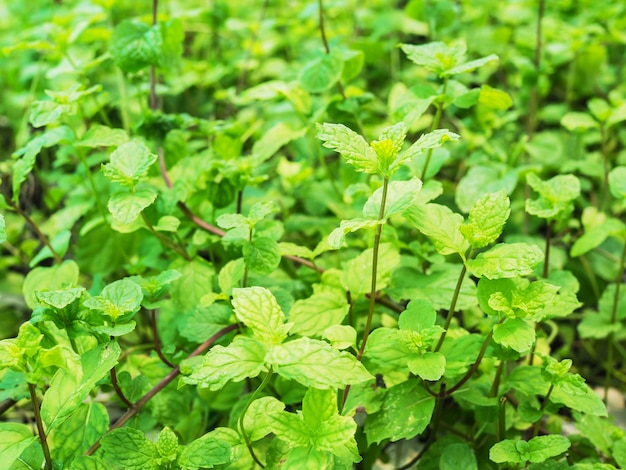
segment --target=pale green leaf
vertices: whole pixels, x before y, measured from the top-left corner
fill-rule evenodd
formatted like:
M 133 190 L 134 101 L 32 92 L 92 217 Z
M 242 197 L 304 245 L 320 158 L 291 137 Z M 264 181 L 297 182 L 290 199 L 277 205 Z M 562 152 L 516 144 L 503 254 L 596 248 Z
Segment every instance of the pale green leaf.
M 355 329 L 348 325 L 334 325 L 327 328 L 323 332 L 322 337 L 330 341 L 332 346 L 337 349 L 345 349 L 356 346 L 356 340 L 357 334 Z
M 530 214 L 543 218 L 554 218 L 558 216 L 568 214 L 572 209 L 572 201 L 580 195 L 580 181 L 575 175 L 558 175 L 546 181 L 543 181 L 533 173 L 529 173 L 527 176 L 527 183 L 540 195 L 537 199 L 526 199 L 526 211 Z
M 504 91 L 490 87 L 489 85 L 483 84 L 480 89 L 480 92 L 478 100 L 479 103 L 490 108 L 500 110 L 505 110 L 509 108 L 513 105 L 512 99 L 508 93 Z
M 484 57 L 471 61 L 459 64 L 443 72 L 442 76 L 450 76 L 463 73 L 470 72 L 487 64 L 488 63 L 499 60 L 498 56 L 494 54 Z
M 626 166 L 618 166 L 613 168 L 609 174 L 609 187 L 612 195 L 616 198 L 620 200 L 626 199 Z
M 599 123 L 592 117 L 589 114 L 581 112 L 567 112 L 561 119 L 561 125 L 570 131 L 587 131 L 590 129 L 599 128 Z
M 261 439 L 272 432 L 272 425 L 275 417 L 281 413 L 285 408 L 285 404 L 279 400 L 270 396 L 255 399 L 250 405 L 244 417 L 243 423 L 243 427 L 250 440 L 253 442 Z
M 246 288 L 236 288 L 232 290 L 232 302 L 237 319 L 252 329 L 254 336 L 260 341 L 268 345 L 279 344 L 287 337 L 287 333 L 291 325 L 285 323 L 285 316 L 274 296 L 268 289 L 258 286 Z
M 247 378 L 252 378 L 268 370 L 265 364 L 266 349 L 262 343 L 253 338 L 238 336 L 226 347 L 219 345 L 214 346 L 205 356 L 202 363 L 196 367 L 192 367 L 191 374 L 183 377 L 185 383 L 198 385 L 213 390 L 218 390 L 224 387 L 230 381 L 238 382 Z
M 317 137 L 324 142 L 324 146 L 340 153 L 346 162 L 354 166 L 358 171 L 374 174 L 381 173 L 382 169 L 379 164 L 377 156 L 375 152 L 368 144 L 363 137 L 342 124 L 318 123 L 316 126 L 318 132 Z
M 52 123 L 56 123 L 60 121 L 60 119 L 72 111 L 72 106 L 67 104 L 60 104 L 54 101 L 35 101 L 31 106 L 29 121 L 34 128 L 42 127 Z
M 255 223 L 264 219 L 268 216 L 279 212 L 280 208 L 276 202 L 272 201 L 261 201 L 256 203 L 251 207 L 249 212 L 248 219 L 250 222 Z
M 177 462 L 182 468 L 211 468 L 218 466 L 221 468 L 226 465 L 237 460 L 241 455 L 241 439 L 238 433 L 230 428 L 219 427 L 210 432 L 193 441 L 183 449 Z
M 310 93 L 320 93 L 329 89 L 340 80 L 343 69 L 343 62 L 339 56 L 331 53 L 332 54 L 326 54 L 307 63 L 300 73 L 299 80 L 303 88 Z
M 45 306 L 45 304 L 39 301 L 36 296 L 36 292 L 48 290 L 52 291 L 62 289 L 69 287 L 74 287 L 78 284 L 79 274 L 79 270 L 78 266 L 74 260 L 66 260 L 59 265 L 48 267 L 38 267 L 30 271 L 25 278 L 22 291 L 27 305 L 32 309 L 34 309 L 39 306 Z
M 359 219 L 342 220 L 339 228 L 334 229 L 328 237 L 328 244 L 332 250 L 341 248 L 345 240 L 345 234 L 353 232 L 366 228 L 370 228 L 374 227 L 380 223 L 380 221 L 371 219 Z
M 62 309 L 69 305 L 77 299 L 80 298 L 85 289 L 81 287 L 76 288 L 69 288 L 52 291 L 36 291 L 35 295 L 38 301 L 51 307 L 58 309 Z
M 371 375 L 353 355 L 338 351 L 325 342 L 305 337 L 276 346 L 268 352 L 266 359 L 272 366 L 274 371 L 285 378 L 295 380 L 306 386 L 317 388 L 342 388 L 349 384 L 358 383 L 372 379 Z
M 474 205 L 470 211 L 468 219 L 460 228 L 462 234 L 472 247 L 477 248 L 481 248 L 489 245 L 493 243 L 498 239 L 509 216 L 510 212 L 510 200 L 503 189 L 495 193 L 488 193 L 482 196 Z
M 180 258 L 172 263 L 169 268 L 174 269 L 181 274 L 180 278 L 172 282 L 170 290 L 170 294 L 176 306 L 183 312 L 190 311 L 200 304 L 200 300 L 207 294 L 212 292 L 212 282 L 215 271 L 212 265 L 200 257 L 195 257 L 197 258 L 190 262 Z
M 398 156 L 390 166 L 390 171 L 393 171 L 406 162 L 414 158 L 426 150 L 438 148 L 448 141 L 455 141 L 459 139 L 459 135 L 446 129 L 438 129 L 423 135 L 405 151 Z
M 176 232 L 181 222 L 177 217 L 171 216 L 164 216 L 160 217 L 158 223 L 154 227 L 155 231 L 172 232 Z
M 463 220 L 462 216 L 451 211 L 448 207 L 439 204 L 431 203 L 426 204 L 417 204 L 412 206 L 404 212 L 404 215 L 411 224 L 430 239 L 438 252 L 444 255 L 456 253 L 464 258 L 466 253 L 469 248 L 469 244 L 460 231 Z
M 585 230 L 585 232 L 581 237 L 576 240 L 571 249 L 570 254 L 573 257 L 581 256 L 599 246 L 610 236 L 614 236 L 620 238 L 626 233 L 626 227 L 623 222 L 615 218 L 607 218 L 600 224 Z M 626 191 L 624 195 L 626 198 Z M 626 179 L 626 174 L 624 176 Z
M 0 424 L 0 460 L 5 467 L 9 468 L 20 456 L 36 439 L 30 427 L 24 424 L 8 422 L 4 422 Z
M 157 190 L 152 186 L 142 184 L 137 186 L 133 192 L 128 189 L 123 188 L 113 193 L 110 198 L 108 204 L 108 208 L 116 222 L 125 225 L 135 222 L 143 210 L 155 202 L 157 195 Z
M 178 437 L 170 428 L 164 427 L 159 433 L 156 444 L 157 450 L 162 462 L 172 462 L 176 460 L 178 448 L 179 448 Z
M 70 230 L 63 230 L 50 240 L 49 239 L 50 244 L 57 254 L 61 257 L 65 256 L 71 241 L 72 234 Z M 46 244 L 31 260 L 29 263 L 29 267 L 34 267 L 42 261 L 48 259 L 55 258 L 51 250 Z
M 72 462 L 69 468 L 71 470 L 110 470 L 109 466 L 102 459 L 98 457 L 92 456 L 86 456 L 82 455 L 75 458 Z
M 427 352 L 422 355 L 414 356 L 408 360 L 408 367 L 410 371 L 425 380 L 432 381 L 437 381 L 442 377 L 445 371 L 446 359 L 444 355 L 438 352 Z
M 542 251 L 536 246 L 525 243 L 512 243 L 510 244 L 498 244 L 486 252 L 481 253 L 474 259 L 468 260 L 466 264 L 468 270 L 476 277 L 486 277 L 490 279 L 508 278 L 528 275 L 532 273 L 534 268 L 544 257 Z
M 387 191 L 384 211 L 382 219 L 386 219 L 391 216 L 405 210 L 414 202 L 420 191 L 423 183 L 417 177 L 407 181 L 393 181 L 389 183 Z M 383 187 L 380 187 L 372 194 L 363 207 L 363 217 L 370 219 L 379 219 L 380 211 L 380 207 L 382 203 Z
M 369 248 L 347 262 L 341 276 L 342 285 L 354 296 L 368 293 L 371 289 L 372 277 L 373 248 Z M 390 279 L 390 275 L 394 268 L 400 264 L 400 254 L 397 246 L 391 243 L 380 243 L 378 253 L 378 261 L 376 275 L 376 286 L 377 290 L 383 289 L 389 285 Z
M 143 143 L 136 141 L 131 141 L 120 146 L 111 154 L 109 163 L 103 165 L 102 170 L 106 177 L 113 181 L 127 187 L 133 187 L 138 183 L 140 179 L 146 175 L 151 165 L 155 163 L 157 159 L 157 155 L 152 153 Z
M 129 427 L 115 429 L 103 436 L 100 442 L 101 446 L 104 451 L 104 460 L 110 464 L 113 468 L 122 466 L 125 470 L 155 470 L 159 468 L 158 463 L 158 453 L 155 444 L 147 438 L 143 432 L 137 429 Z
M 569 438 L 559 435 L 536 436 L 529 441 L 507 439 L 499 442 L 491 447 L 489 454 L 490 459 L 497 463 L 509 463 L 542 462 L 552 457 L 556 457 L 566 451 L 571 445 Z
M 100 295 L 86 300 L 84 306 L 91 309 L 100 311 L 114 322 L 130 319 L 139 309 L 143 298 L 143 293 L 141 287 L 136 283 L 129 279 L 121 279 L 106 286 L 102 291 Z
M 600 396 L 593 391 L 589 386 L 585 384 L 584 379 L 579 375 L 570 373 L 567 380 L 561 380 L 555 385 L 550 397 L 550 401 L 562 404 L 571 409 L 585 414 L 604 417 L 608 416 L 607 409 Z
M 307 133 L 307 128 L 293 129 L 288 125 L 283 122 L 279 122 L 264 133 L 260 139 L 254 143 L 252 150 L 251 161 L 258 165 L 272 157 L 285 145 L 292 141 L 302 137 Z
M 461 469 L 466 470 L 478 470 L 477 460 L 472 447 L 465 443 L 454 443 L 445 447 L 439 460 L 439 470 L 457 470 Z
M 423 432 L 430 423 L 435 404 L 435 398 L 425 390 L 420 380 L 413 379 L 401 383 L 390 388 L 385 397 L 380 411 L 368 416 L 365 425 L 365 431 L 368 443 L 379 443 L 386 439 L 395 442 L 402 439 L 410 439 Z
M 328 328 L 334 325 L 339 325 L 343 320 L 347 314 L 350 308 L 347 302 L 345 294 L 334 291 L 325 291 L 314 294 L 306 299 L 297 300 L 289 313 L 289 322 L 293 324 L 289 333 L 305 336 L 313 336 L 320 335 Z
M 401 314 L 398 323 L 399 328 L 402 330 L 407 330 L 419 332 L 426 329 L 434 326 L 435 324 L 437 314 L 435 309 L 429 301 L 422 299 L 412 299 L 407 305 L 405 310 Z
M 0 243 L 2 243 L 6 241 L 7 239 L 5 227 L 5 220 L 3 215 L 1 213 L 0 216 Z
M 401 47 L 407 58 L 417 65 L 422 66 L 438 75 L 443 76 L 444 72 L 459 63 L 464 56 L 466 51 L 466 46 L 464 42 L 458 42 L 450 46 L 438 41 L 419 45 L 401 44 Z
M 503 323 L 495 325 L 493 331 L 493 340 L 500 345 L 510 348 L 520 353 L 528 352 L 536 340 L 535 329 L 525 321 L 517 318 L 513 319 L 508 318 Z
M 100 124 L 93 124 L 76 145 L 79 147 L 85 147 L 90 148 L 103 147 L 120 146 L 128 142 L 129 139 L 126 131 L 122 129 L 111 128 Z
M 280 251 L 277 242 L 271 238 L 267 237 L 256 237 L 249 243 L 244 244 L 242 253 L 245 264 L 253 271 L 260 274 L 265 275 L 269 274 L 275 270 L 280 263 L 281 259 Z

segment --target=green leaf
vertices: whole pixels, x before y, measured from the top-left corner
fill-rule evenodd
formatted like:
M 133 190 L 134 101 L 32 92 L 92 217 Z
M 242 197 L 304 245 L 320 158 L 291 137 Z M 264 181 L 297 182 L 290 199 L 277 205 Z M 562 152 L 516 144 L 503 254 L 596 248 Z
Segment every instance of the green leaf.
M 305 90 L 311 93 L 320 93 L 329 89 L 340 80 L 343 69 L 343 60 L 337 55 L 332 53 L 326 54 L 309 62 L 301 71 L 299 76 L 299 80 Z
M 166 427 L 161 430 L 158 436 L 156 444 L 157 451 L 161 458 L 161 462 L 174 462 L 177 457 L 177 452 L 179 447 L 178 438 L 174 432 L 167 427 Z
M 22 424 L 8 422 L 0 423 L 0 460 L 8 469 L 20 456 L 36 439 L 29 426 Z
M 285 316 L 274 296 L 268 289 L 256 286 L 247 288 L 235 288 L 232 292 L 233 297 L 232 302 L 237 319 L 252 329 L 254 336 L 260 341 L 267 345 L 274 345 L 279 344 L 286 338 L 291 324 L 285 324 Z
M 512 319 L 508 318 L 502 323 L 494 326 L 493 335 L 493 340 L 497 343 L 521 353 L 529 351 L 535 341 L 535 329 L 522 319 Z
M 554 218 L 558 216 L 567 214 L 573 209 L 572 201 L 580 196 L 580 181 L 575 175 L 558 175 L 544 182 L 532 172 L 527 175 L 527 182 L 540 196 L 536 199 L 526 199 L 526 211 L 530 214 L 543 218 Z
M 441 76 L 450 76 L 462 73 L 470 72 L 487 64 L 488 63 L 499 60 L 498 56 L 492 53 L 491 55 L 478 59 L 460 64 L 444 72 Z
M 427 352 L 420 356 L 415 356 L 409 359 L 408 363 L 408 367 L 410 371 L 425 380 L 432 381 L 437 381 L 442 377 L 445 371 L 446 359 L 444 355 L 438 352 Z
M 178 330 L 183 337 L 190 341 L 201 343 L 209 338 L 231 323 L 231 316 L 232 312 L 228 305 L 217 303 L 212 303 L 205 307 L 199 306 L 195 307 L 192 311 L 187 313 L 181 320 L 178 326 Z
M 132 191 L 128 188 L 122 188 L 111 195 L 108 204 L 108 208 L 116 222 L 125 225 L 135 222 L 138 217 L 144 209 L 153 204 L 157 196 L 157 190 L 152 186 L 145 184 L 139 184 Z
M 409 207 L 415 200 L 422 186 L 422 182 L 417 177 L 407 181 L 394 181 L 389 183 L 386 197 L 386 201 L 382 219 L 386 219 L 395 214 L 400 213 Z M 380 187 L 372 194 L 363 207 L 363 217 L 370 219 L 378 219 L 382 202 L 383 187 Z
M 281 260 L 280 250 L 276 241 L 268 237 L 255 237 L 251 243 L 245 243 L 242 251 L 245 264 L 253 271 L 260 274 L 265 275 L 269 274 L 277 268 Z
M 212 468 L 216 466 L 226 465 L 235 459 L 237 454 L 233 448 L 234 444 L 239 442 L 239 435 L 234 431 L 227 428 L 217 428 L 192 442 L 184 448 L 177 462 L 182 468 Z
M 52 123 L 56 123 L 60 121 L 62 117 L 66 115 L 72 111 L 72 105 L 60 104 L 54 101 L 34 101 L 30 109 L 29 121 L 34 128 L 42 127 Z
M 371 375 L 353 355 L 338 351 L 325 342 L 304 337 L 274 347 L 268 352 L 266 359 L 272 366 L 273 370 L 285 378 L 295 380 L 306 386 L 317 388 L 341 388 L 354 383 L 358 383 L 372 379 Z
M 486 277 L 490 279 L 508 278 L 528 275 L 532 273 L 533 269 L 544 257 L 542 251 L 536 246 L 524 243 L 512 243 L 510 244 L 498 244 L 486 252 L 481 253 L 474 259 L 468 260 L 466 264 L 468 270 L 476 277 Z
M 334 348 L 339 349 L 346 349 L 351 347 L 355 348 L 357 334 L 355 329 L 348 325 L 334 325 L 325 329 L 322 334 L 323 338 L 329 340 Z
M 480 104 L 496 110 L 505 110 L 509 108 L 513 105 L 513 101 L 508 93 L 504 91 L 490 87 L 489 85 L 483 84 L 480 89 L 478 101 Z
M 53 291 L 70 287 L 74 287 L 78 284 L 79 272 L 78 266 L 74 260 L 65 260 L 60 265 L 49 267 L 38 267 L 30 271 L 25 278 L 23 286 L 23 293 L 25 301 L 29 308 L 34 309 L 37 307 L 46 305 L 37 299 L 36 292 L 49 290 Z
M 610 171 L 608 180 L 611 193 L 614 197 L 620 200 L 626 199 L 626 166 L 617 166 Z
M 423 387 L 420 380 L 412 379 L 394 386 L 389 389 L 385 397 L 380 411 L 368 417 L 365 424 L 365 431 L 369 445 L 388 439 L 393 442 L 403 439 L 410 439 L 423 432 L 430 423 L 435 404 L 435 399 Z
M 410 223 L 425 235 L 429 237 L 438 252 L 444 255 L 457 253 L 464 259 L 466 251 L 469 249 L 469 244 L 460 231 L 461 225 L 464 219 L 461 215 L 454 213 L 447 207 L 439 204 L 431 203 L 426 204 L 418 204 L 414 205 L 404 212 L 404 215 Z
M 538 281 L 530 282 L 526 279 L 519 278 L 499 279 L 492 280 L 485 278 L 481 278 L 478 284 L 478 298 L 481 308 L 486 314 L 499 316 L 505 315 L 511 318 L 526 318 L 541 319 L 542 315 L 547 307 L 551 307 L 557 303 L 559 287 L 553 285 L 545 281 Z
M 495 193 L 489 193 L 482 196 L 474 205 L 469 213 L 468 221 L 460 227 L 460 231 L 473 248 L 481 248 L 489 245 L 495 242 L 502 232 L 502 230 L 510 214 L 510 200 L 503 189 Z
M 93 124 L 89 129 L 76 144 L 76 146 L 81 147 L 93 148 L 100 147 L 117 147 L 127 143 L 129 139 L 126 131 L 122 129 L 111 128 L 100 124 Z
M 82 304 L 86 307 L 95 310 L 99 310 L 113 322 L 128 321 L 139 309 L 144 296 L 141 287 L 136 283 L 129 279 L 123 279 L 114 282 L 106 286 L 102 291 L 100 295 L 87 300 Z
M 265 365 L 266 347 L 256 339 L 242 336 L 238 336 L 226 347 L 219 345 L 214 346 L 205 356 L 202 363 L 198 367 L 193 367 L 189 375 L 183 378 L 184 383 L 197 384 L 210 390 L 219 390 L 227 383 L 231 381 L 237 382 L 249 378 L 255 377 L 268 370 Z
M 442 42 L 432 42 L 425 44 L 416 46 L 402 43 L 401 47 L 409 59 L 416 64 L 424 67 L 442 77 L 447 77 L 458 74 L 472 71 L 492 61 L 498 60 L 498 56 L 493 54 L 482 58 L 467 62 L 462 62 L 464 58 L 466 50 L 466 45 L 462 42 L 458 42 L 448 45 Z
M 92 456 L 79 456 L 73 460 L 70 466 L 70 470 L 110 470 L 110 468 L 103 460 L 98 457 Z
M 568 380 L 561 380 L 555 385 L 549 400 L 555 403 L 560 403 L 573 410 L 590 415 L 605 417 L 608 416 L 607 409 L 603 401 L 589 386 L 584 383 L 584 379 L 579 375 L 570 373 L 567 377 Z
M 293 324 L 290 330 L 290 334 L 298 334 L 304 336 L 312 336 L 321 335 L 328 328 L 334 325 L 339 325 L 348 313 L 350 307 L 347 302 L 345 294 L 333 290 L 316 293 L 307 299 L 297 300 L 289 313 L 289 322 Z
M 473 450 L 470 446 L 464 443 L 454 443 L 445 447 L 439 460 L 439 470 L 456 470 L 460 469 L 467 470 L 478 470 L 477 460 Z
M 354 296 L 368 293 L 371 289 L 372 277 L 373 248 L 369 248 L 354 258 L 347 262 L 341 276 L 342 285 Z M 400 263 L 400 255 L 398 251 L 398 247 L 391 243 L 381 243 L 379 246 L 376 276 L 376 282 L 377 290 L 383 289 L 389 284 L 391 271 Z
M 580 112 L 567 112 L 561 119 L 561 125 L 570 131 L 587 131 L 590 129 L 598 128 L 599 124 L 593 117 L 586 113 Z
M 368 144 L 363 137 L 341 124 L 319 123 L 316 126 L 318 132 L 317 136 L 320 140 L 324 141 L 323 145 L 340 153 L 346 162 L 354 166 L 357 171 L 373 174 L 380 174 L 382 170 L 379 163 L 376 153 Z
M 557 435 L 536 436 L 529 441 L 507 439 L 497 443 L 491 447 L 489 454 L 489 459 L 497 463 L 509 463 L 542 462 L 552 457 L 556 457 L 566 451 L 571 445 L 569 439 L 563 436 Z
M 183 311 L 189 311 L 194 309 L 199 305 L 202 298 L 208 293 L 212 292 L 212 282 L 215 271 L 211 264 L 201 258 L 197 258 L 190 262 L 180 258 L 168 267 L 181 273 L 181 277 L 173 282 L 170 289 L 170 294 L 176 306 Z
M 264 133 L 262 137 L 253 144 L 251 160 L 258 165 L 272 157 L 285 145 L 304 136 L 307 131 L 306 127 L 295 130 L 283 122 L 279 122 Z
M 127 470 L 155 470 L 159 468 L 158 463 L 158 453 L 155 444 L 147 438 L 143 432 L 137 429 L 127 427 L 123 428 L 115 429 L 103 436 L 100 442 L 101 446 L 104 451 L 104 460 L 115 467 L 121 466 Z
M 621 239 L 626 231 L 626 227 L 622 221 L 614 218 L 605 218 L 600 224 L 585 230 L 585 232 L 581 237 L 576 240 L 571 249 L 570 254 L 573 257 L 581 256 L 599 246 L 610 236 L 614 236 Z
M 0 215 L 0 243 L 4 243 L 7 239 L 5 227 L 5 220 L 3 215 L 1 213 Z
M 414 299 L 408 303 L 405 310 L 401 314 L 398 323 L 399 328 L 402 330 L 407 330 L 419 332 L 434 326 L 436 319 L 436 311 L 432 304 L 428 301 L 423 299 Z
M 132 188 L 146 175 L 151 165 L 155 163 L 157 159 L 157 155 L 150 152 L 149 150 L 143 143 L 135 141 L 130 141 L 117 148 L 110 156 L 110 162 L 102 166 L 102 171 L 107 178 L 124 186 Z
M 62 425 L 57 427 L 49 434 L 48 438 L 54 459 L 63 462 L 64 468 L 69 467 L 70 463 L 77 457 L 83 454 L 103 435 L 107 432 L 109 425 L 109 416 L 105 407 L 102 403 L 89 402 L 87 403 L 81 403 L 78 407 Z
M 72 234 L 70 230 L 61 230 L 50 242 L 50 244 L 57 254 L 62 258 L 66 253 L 69 246 Z M 34 267 L 42 261 L 54 257 L 51 250 L 48 246 L 44 246 L 32 259 L 29 264 L 29 267 Z
M 41 405 L 41 415 L 49 432 L 65 423 L 68 418 L 81 404 L 88 396 L 95 386 L 117 363 L 121 350 L 117 342 L 113 341 L 103 344 L 85 353 L 81 357 L 82 370 L 70 373 L 63 369 L 59 369 L 53 377 Z
M 438 148 L 448 141 L 455 141 L 459 139 L 459 135 L 446 129 L 438 129 L 423 135 L 412 145 L 404 152 L 399 155 L 390 166 L 390 172 L 395 170 L 404 163 L 414 158 L 426 150 Z
M 243 427 L 250 440 L 253 442 L 261 439 L 272 432 L 272 425 L 275 419 L 285 408 L 285 404 L 279 400 L 270 396 L 255 399 L 250 405 L 244 417 L 243 423 Z
M 359 219 L 342 220 L 339 228 L 334 229 L 328 237 L 328 243 L 331 249 L 337 249 L 341 248 L 345 240 L 345 234 L 355 232 L 364 228 L 371 228 L 376 226 L 382 221 L 370 219 Z

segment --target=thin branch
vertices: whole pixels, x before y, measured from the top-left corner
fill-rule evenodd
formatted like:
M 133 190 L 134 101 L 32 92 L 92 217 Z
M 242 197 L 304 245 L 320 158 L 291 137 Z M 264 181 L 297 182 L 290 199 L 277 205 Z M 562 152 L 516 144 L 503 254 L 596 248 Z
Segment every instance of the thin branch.
M 49 249 L 57 264 L 61 264 L 63 261 L 62 257 L 59 254 L 53 247 L 50 242 L 47 236 L 40 230 L 35 222 L 20 208 L 18 203 L 14 203 L 7 198 L 5 198 L 11 206 L 31 227 L 45 246 Z
M 45 470 L 53 470 L 52 458 L 50 452 L 47 441 L 47 436 L 46 436 L 40 412 L 35 385 L 28 382 L 28 386 L 34 411 L 37 428 L 45 460 Z
M 162 351 L 157 327 L 156 316 L 156 312 L 155 308 L 150 310 L 151 318 L 151 325 L 155 347 L 156 352 L 161 361 L 170 367 L 175 368 L 173 367 L 177 367 L 170 361 L 165 357 Z

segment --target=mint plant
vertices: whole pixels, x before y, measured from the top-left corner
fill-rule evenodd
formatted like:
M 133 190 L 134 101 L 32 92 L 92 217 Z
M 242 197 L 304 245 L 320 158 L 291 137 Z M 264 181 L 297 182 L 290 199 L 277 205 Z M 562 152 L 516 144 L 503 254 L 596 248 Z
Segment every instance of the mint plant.
M 405 2 L 398 6 L 376 1 L 350 8 L 337 2 L 280 2 L 152 2 L 151 6 L 93 1 L 0 5 L 0 140 L 6 153 L 0 160 L 0 463 L 8 469 L 149 469 L 258 468 L 397 469 L 618 468 L 625 466 L 623 404 L 613 398 L 623 390 L 626 243 L 624 142 L 623 31 L 624 4 L 601 1 L 596 9 L 574 2 Z

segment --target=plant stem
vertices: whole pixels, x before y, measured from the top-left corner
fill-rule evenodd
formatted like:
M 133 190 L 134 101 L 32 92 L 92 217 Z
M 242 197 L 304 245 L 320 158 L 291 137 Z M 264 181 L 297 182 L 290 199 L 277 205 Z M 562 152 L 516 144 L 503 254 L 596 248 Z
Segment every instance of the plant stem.
M 498 394 L 499 387 L 501 379 L 502 374 L 504 369 L 505 361 L 500 361 L 500 362 L 496 371 L 496 372 L 492 386 L 490 390 L 489 397 L 496 397 Z
M 463 280 L 467 271 L 465 264 L 463 264 L 463 267 L 459 276 L 453 295 L 444 326 L 444 330 L 440 337 L 438 342 L 433 352 L 438 352 L 442 346 L 446 336 L 448 328 L 449 328 L 452 320 L 460 292 Z
M 63 260 L 59 254 L 52 246 L 47 236 L 41 232 L 41 231 L 34 221 L 19 207 L 19 203 L 14 203 L 7 198 L 6 197 L 7 201 L 12 207 L 31 227 L 43 244 L 49 249 L 57 264 L 61 264 Z
M 554 388 L 554 384 L 551 384 L 549 389 L 544 399 L 540 408 L 540 412 L 542 413 L 542 416 L 538 419 L 533 428 L 533 432 L 532 437 L 536 437 L 538 435 L 540 426 L 541 424 L 541 419 L 543 415 L 543 413 L 546 407 L 550 396 Z
M 545 253 L 544 259 L 543 274 L 542 274 L 544 279 L 547 279 L 549 275 L 549 270 L 550 252 L 551 244 L 552 224 L 552 220 L 548 218 L 548 222 L 546 230 Z
M 174 368 L 176 366 L 166 358 L 163 353 L 161 349 L 160 341 L 158 333 L 156 318 L 156 309 L 150 309 L 151 319 L 151 326 L 153 334 L 153 338 L 156 352 L 161 361 L 170 367 Z
M 496 424 L 496 441 L 499 442 L 503 440 L 505 436 L 506 426 L 506 405 L 507 397 L 503 396 L 499 399 L 498 412 L 498 420 Z
M 609 183 L 608 181 L 610 169 L 609 166 L 609 156 L 608 154 L 606 128 L 604 124 L 600 124 L 601 142 L 601 151 L 603 159 L 603 185 L 600 198 L 598 202 L 598 209 L 602 211 L 608 201 L 608 193 Z
M 620 289 L 625 270 L 626 256 L 626 240 L 625 240 L 617 276 L 611 316 L 611 325 L 614 325 L 617 321 L 617 317 L 620 294 Z M 611 332 L 608 338 L 607 365 L 604 387 L 604 400 L 606 404 L 608 401 L 608 393 L 610 386 L 611 379 L 613 371 L 614 345 L 614 332 Z
M 109 431 L 122 427 L 133 417 L 158 393 L 174 380 L 180 373 L 180 367 L 178 365 L 169 373 L 156 385 L 128 409 L 127 412 L 112 425 L 110 426 Z M 215 343 L 219 339 L 226 334 L 238 328 L 238 324 L 232 324 L 222 329 L 215 334 L 193 351 L 187 358 L 195 357 L 203 353 Z M 98 440 L 86 451 L 85 455 L 92 455 L 100 448 L 100 440 Z
M 36 423 L 41 445 L 44 454 L 45 464 L 45 470 L 53 470 L 52 460 L 49 449 L 43 423 L 40 412 L 36 389 L 34 384 L 28 382 L 28 386 L 33 407 L 35 418 Z
M 141 216 L 148 230 L 165 246 L 171 249 L 183 257 L 187 261 L 192 261 L 192 259 L 183 247 L 177 245 L 157 231 L 151 223 L 145 214 L 142 211 Z
M 252 394 L 246 404 L 238 421 L 238 426 L 243 437 L 247 448 L 250 454 L 253 459 L 261 468 L 265 468 L 265 465 L 262 463 L 254 452 L 250 438 L 246 432 L 244 426 L 244 418 L 247 411 L 249 407 L 256 397 L 263 389 L 267 384 L 272 374 L 271 368 L 267 373 L 261 384 L 256 389 Z
M 360 361 L 363 355 L 371 327 L 376 300 L 377 282 L 377 273 L 379 250 L 380 242 L 382 233 L 384 213 L 387 196 L 389 182 L 389 178 L 385 176 L 383 183 L 383 189 L 379 214 L 379 218 L 380 224 L 378 225 L 373 249 L 371 280 L 371 285 L 369 303 L 368 315 L 362 341 L 356 358 Z
M 133 405 L 128 399 L 123 392 L 119 386 L 115 366 L 110 370 L 110 374 L 112 385 L 116 393 L 125 405 L 131 408 Z
M 462 379 L 454 386 L 447 391 L 447 396 L 449 396 L 464 385 L 471 377 L 476 371 L 485 354 L 488 347 L 491 341 L 493 334 L 493 328 L 487 336 L 484 341 L 480 351 L 476 360 L 474 363 Z M 502 320 L 498 323 L 500 323 L 504 320 Z
M 444 104 L 444 100 L 447 88 L 448 78 L 446 77 L 443 82 L 442 92 L 439 98 L 438 97 L 437 110 L 431 128 L 431 132 L 438 129 L 441 119 L 443 111 Z M 432 155 L 434 149 L 430 148 L 427 152 L 425 161 L 421 176 L 421 180 L 424 182 L 426 178 L 427 171 Z

